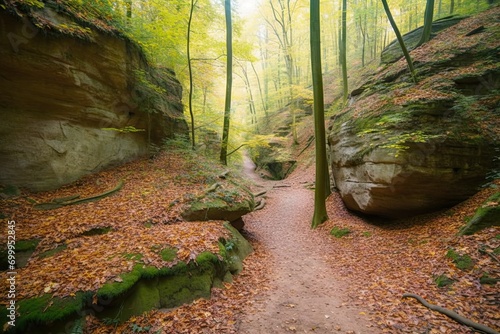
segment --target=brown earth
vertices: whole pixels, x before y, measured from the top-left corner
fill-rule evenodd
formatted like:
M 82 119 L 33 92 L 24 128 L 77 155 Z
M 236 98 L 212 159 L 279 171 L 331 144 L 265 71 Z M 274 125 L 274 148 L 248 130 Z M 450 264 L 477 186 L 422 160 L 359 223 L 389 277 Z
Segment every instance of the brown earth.
M 333 246 L 324 236 L 310 229 L 313 206 L 314 191 L 309 187 L 313 184 L 314 174 L 307 170 L 297 173 L 285 181 L 262 181 L 253 172 L 252 164 L 247 158 L 244 165 L 245 173 L 256 182 L 256 192 L 266 190 L 266 206 L 261 210 L 245 216 L 245 228 L 271 255 L 266 259 L 269 272 L 270 287 L 263 297 L 259 308 L 250 314 L 246 314 L 240 321 L 238 334 L 299 332 L 304 333 L 378 333 L 379 331 L 371 325 L 363 309 L 350 306 L 346 292 L 346 281 L 329 264 L 328 258 Z

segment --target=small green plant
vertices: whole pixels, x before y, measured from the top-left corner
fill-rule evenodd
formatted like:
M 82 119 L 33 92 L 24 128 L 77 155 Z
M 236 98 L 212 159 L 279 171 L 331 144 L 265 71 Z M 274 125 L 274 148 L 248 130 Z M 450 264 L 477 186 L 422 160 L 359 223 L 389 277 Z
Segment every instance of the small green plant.
M 147 326 L 143 327 L 138 325 L 134 323 L 135 324 L 131 324 L 131 328 L 133 333 L 145 333 L 150 331 L 151 327 L 149 326 Z
M 224 238 L 220 238 L 219 241 L 226 251 L 230 251 L 234 249 L 236 246 L 235 242 L 232 240 L 227 240 Z
M 351 232 L 348 228 L 344 228 L 334 227 L 330 230 L 330 235 L 331 235 L 337 238 L 342 238 L 342 237 L 347 235 L 351 233 Z
M 143 129 L 138 129 L 133 126 L 125 126 L 127 127 L 119 128 L 101 128 L 102 130 L 109 131 L 114 131 L 122 133 L 128 133 L 143 132 L 147 130 Z
M 495 285 L 498 281 L 499 283 L 500 279 L 495 279 L 497 278 L 492 277 L 487 273 L 483 273 L 483 274 L 480 279 L 480 283 L 484 285 Z
M 361 234 L 365 237 L 371 237 L 372 236 L 372 232 L 366 231 Z
M 440 275 L 435 277 L 434 276 L 434 281 L 439 288 L 443 287 L 448 286 L 454 283 L 454 280 L 450 279 L 450 278 L 443 274 Z
M 473 268 L 474 266 L 474 262 L 472 258 L 468 255 L 467 254 L 463 255 L 461 255 L 454 250 L 455 249 L 451 249 L 447 251 L 446 257 L 452 260 L 456 267 L 461 270 L 469 270 Z

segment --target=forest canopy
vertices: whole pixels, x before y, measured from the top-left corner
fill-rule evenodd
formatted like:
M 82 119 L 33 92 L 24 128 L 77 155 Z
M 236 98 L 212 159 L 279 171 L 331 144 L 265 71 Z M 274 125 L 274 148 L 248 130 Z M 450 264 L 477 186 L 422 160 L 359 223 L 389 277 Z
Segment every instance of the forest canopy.
M 131 39 L 143 48 L 151 65 L 173 69 L 184 87 L 184 105 L 190 104 L 193 111 L 192 122 L 198 145 L 205 146 L 209 138 L 220 137 L 224 115 L 224 91 L 226 54 L 224 0 L 198 0 L 194 1 L 176 0 L 16 0 L 8 2 L 16 6 L 42 8 L 49 5 L 62 7 L 78 18 L 101 29 L 120 33 Z M 243 144 L 256 145 L 251 139 L 256 133 L 265 134 L 268 117 L 290 105 L 290 113 L 294 115 L 296 107 L 289 102 L 299 100 L 312 101 L 312 84 L 309 48 L 309 2 L 304 0 L 262 0 L 249 3 L 242 0 L 232 0 L 234 80 L 231 133 L 228 150 L 231 151 Z M 378 67 L 381 52 L 395 37 L 381 2 L 374 0 L 351 0 L 346 2 L 345 14 L 346 32 L 342 34 L 342 0 L 321 1 L 321 46 L 322 68 L 330 95 L 347 97 L 346 93 L 349 79 L 342 79 L 341 40 L 345 35 L 346 67 L 348 75 L 365 67 Z M 401 33 L 406 33 L 423 25 L 427 0 L 389 0 L 388 4 Z M 434 0 L 434 20 L 452 15 L 467 15 L 487 9 L 492 1 L 478 0 Z M 191 81 L 188 69 L 187 34 L 190 30 L 190 56 L 192 71 Z M 328 106 L 333 102 L 333 96 L 324 96 Z M 192 102 L 187 99 L 188 92 L 192 94 Z M 295 125 L 292 130 L 296 142 Z

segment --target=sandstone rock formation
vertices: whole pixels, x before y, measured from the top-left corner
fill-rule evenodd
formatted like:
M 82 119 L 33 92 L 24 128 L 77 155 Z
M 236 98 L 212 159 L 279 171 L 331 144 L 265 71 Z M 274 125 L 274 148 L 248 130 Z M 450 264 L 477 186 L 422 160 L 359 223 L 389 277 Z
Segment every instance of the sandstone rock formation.
M 474 18 L 467 19 L 440 34 L 428 43 L 412 52 L 416 64 L 419 83 L 413 85 L 403 59 L 379 71 L 353 95 L 353 103 L 334 118 L 329 139 L 332 170 L 336 185 L 347 207 L 368 214 L 395 217 L 424 213 L 450 206 L 466 199 L 477 191 L 478 187 L 487 182 L 487 175 L 493 170 L 498 171 L 498 155 L 500 143 L 499 90 L 500 80 L 498 26 L 491 17 L 499 14 L 500 8 L 495 8 Z M 469 34 L 481 26 L 485 27 L 479 33 Z M 457 42 L 448 43 L 449 39 Z
M 0 116 L 0 154 L 2 161 L 0 168 L 0 184 L 20 186 L 36 190 L 53 189 L 110 165 L 122 163 L 148 153 L 149 144 L 161 144 L 164 139 L 178 133 L 187 133 L 187 126 L 183 117 L 181 99 L 181 86 L 171 71 L 151 69 L 140 49 L 127 39 L 116 34 L 86 26 L 57 7 L 51 8 L 47 2 L 44 8 L 36 11 L 22 12 L 14 8 L 0 9 Z
M 242 228 L 242 223 L 241 218 L 254 210 L 255 204 L 253 194 L 243 186 L 237 184 L 232 182 L 218 182 L 213 185 L 202 195 L 189 201 L 182 212 L 182 216 L 185 220 L 190 221 L 224 220 Z

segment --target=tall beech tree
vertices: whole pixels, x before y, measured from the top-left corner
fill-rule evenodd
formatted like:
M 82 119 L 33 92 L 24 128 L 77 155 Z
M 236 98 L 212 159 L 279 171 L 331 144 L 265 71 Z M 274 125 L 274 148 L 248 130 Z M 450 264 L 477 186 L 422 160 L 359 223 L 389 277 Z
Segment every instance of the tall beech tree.
M 195 125 L 193 108 L 192 103 L 193 105 L 193 74 L 192 67 L 190 50 L 191 32 L 191 28 L 194 9 L 198 0 L 191 0 L 191 6 L 189 16 L 187 31 L 187 57 L 189 77 L 189 88 L 188 105 L 191 121 L 191 129 L 192 145 L 193 151 L 195 148 L 196 143 L 195 138 Z
M 232 38 L 232 29 L 231 6 L 231 0 L 225 0 L 224 5 L 225 3 L 226 39 L 226 55 L 227 59 L 226 66 L 226 91 L 225 96 L 224 119 L 221 147 L 220 160 L 222 164 L 227 165 L 227 154 L 230 124 L 231 108 L 232 80 L 232 65 L 233 61 Z
M 415 82 L 417 81 L 414 68 L 413 63 L 405 44 L 401 34 L 393 17 L 389 7 L 387 3 L 387 0 L 382 0 L 383 5 L 387 16 L 393 29 L 404 55 L 411 73 L 412 77 Z
M 419 46 L 429 41 L 431 36 L 433 19 L 434 11 L 434 5 L 435 1 L 433 0 L 427 0 L 426 5 L 424 17 L 424 23 L 423 30 L 421 38 L 418 43 L 417 46 Z
M 330 193 L 328 167 L 326 155 L 326 136 L 324 114 L 324 97 L 321 58 L 321 48 L 320 9 L 320 0 L 310 0 L 310 36 L 311 66 L 313 83 L 315 139 L 316 159 L 315 194 L 314 211 L 312 227 L 315 228 L 328 219 L 326 208 L 326 199 Z
M 348 92 L 348 86 L 347 63 L 347 6 L 347 0 L 343 0 L 342 5 L 342 22 L 341 33 L 340 54 L 340 58 L 342 69 L 343 94 L 343 100 L 344 106 L 347 102 Z

